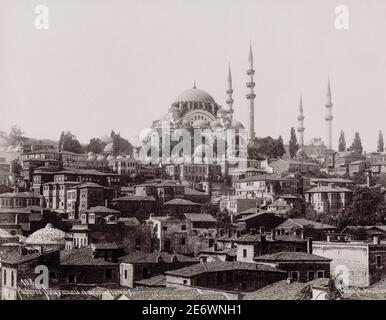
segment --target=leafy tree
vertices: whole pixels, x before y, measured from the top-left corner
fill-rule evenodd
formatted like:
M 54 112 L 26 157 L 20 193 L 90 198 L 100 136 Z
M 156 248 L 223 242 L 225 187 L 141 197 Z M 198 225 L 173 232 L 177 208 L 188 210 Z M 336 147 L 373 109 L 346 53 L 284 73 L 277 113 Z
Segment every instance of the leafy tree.
M 377 151 L 379 152 L 383 152 L 384 150 L 384 142 L 383 135 L 382 131 L 379 131 L 378 144 L 378 146 Z
M 341 130 L 339 139 L 338 150 L 339 152 L 343 152 L 346 151 L 346 145 L 345 136 L 343 130 Z
M 62 132 L 59 141 L 59 146 L 61 150 L 80 154 L 84 152 L 83 148 L 80 143 L 77 139 L 75 135 L 74 135 L 69 131 L 65 132 Z
M 299 148 L 297 141 L 296 133 L 294 127 L 291 127 L 290 138 L 289 145 L 289 149 L 290 157 L 293 158 L 295 157 L 297 152 Z
M 354 138 L 353 142 L 349 150 L 355 152 L 362 154 L 363 150 L 363 149 L 360 136 L 358 132 L 356 132 Z
M 371 188 L 358 186 L 354 188 L 353 193 L 352 200 L 346 211 L 342 213 L 340 220 L 340 228 L 349 225 L 357 225 L 359 226 L 374 225 L 378 223 L 384 223 L 386 216 L 386 210 L 385 199 L 383 194 L 379 188 Z
M 259 160 L 263 160 L 265 158 L 275 158 L 283 156 L 285 154 L 285 150 L 282 138 L 280 135 L 278 139 L 274 139 L 269 136 L 267 137 L 259 138 L 255 138 L 254 144 L 248 148 L 248 155 L 249 159 Z
M 217 216 L 221 211 L 219 205 L 215 204 L 211 202 L 207 202 L 201 206 L 201 210 L 200 211 L 201 213 L 205 213 L 209 214 L 213 216 Z
M 92 138 L 89 143 L 85 148 L 86 151 L 88 152 L 92 152 L 96 154 L 102 153 L 106 144 L 104 142 L 97 138 Z
M 23 135 L 24 133 L 20 128 L 16 126 L 12 126 L 11 130 L 8 136 L 8 141 L 9 145 L 14 146 L 26 139 Z
M 285 150 L 283 141 L 282 136 L 279 136 L 278 141 L 277 139 L 276 149 L 276 153 L 277 157 L 282 157 L 286 152 L 286 150 Z
M 113 153 L 116 155 L 120 154 L 120 153 L 133 155 L 133 147 L 131 143 L 127 140 L 121 137 L 119 133 L 117 135 L 113 130 L 111 133 L 111 137 L 113 140 Z

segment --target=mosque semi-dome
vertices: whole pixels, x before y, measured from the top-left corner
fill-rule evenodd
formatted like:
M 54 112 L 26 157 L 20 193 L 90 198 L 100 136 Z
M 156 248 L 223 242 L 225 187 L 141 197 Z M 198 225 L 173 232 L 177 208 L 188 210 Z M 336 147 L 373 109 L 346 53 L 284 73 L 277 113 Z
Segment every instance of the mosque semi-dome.
M 205 120 L 197 120 L 193 122 L 192 127 L 195 128 L 208 128 L 209 126 L 209 121 Z
M 233 120 L 232 125 L 233 128 L 238 129 L 244 129 L 244 125 L 239 121 L 237 120 Z
M 33 233 L 27 238 L 25 242 L 26 244 L 35 245 L 42 245 L 63 244 L 65 241 L 65 234 L 66 233 L 61 230 L 54 228 L 50 223 L 46 225 L 46 227 L 38 230 Z

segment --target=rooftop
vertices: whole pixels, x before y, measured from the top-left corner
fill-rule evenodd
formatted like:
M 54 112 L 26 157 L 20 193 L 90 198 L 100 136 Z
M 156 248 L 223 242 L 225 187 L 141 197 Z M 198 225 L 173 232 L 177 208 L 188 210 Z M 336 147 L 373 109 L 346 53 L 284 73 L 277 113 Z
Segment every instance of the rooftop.
M 292 228 L 295 226 L 297 226 L 301 228 L 307 227 L 311 227 L 315 229 L 321 229 L 319 230 L 328 229 L 337 229 L 334 226 L 326 224 L 322 222 L 316 222 L 314 221 L 301 218 L 289 218 L 277 227 L 277 229 L 286 228 Z
M 261 264 L 244 262 L 236 261 L 227 262 L 221 261 L 217 261 L 213 262 L 202 262 L 180 269 L 166 272 L 167 275 L 185 277 L 192 277 L 204 273 L 216 272 L 231 271 L 239 270 L 248 271 L 270 272 L 281 273 L 285 273 L 287 272 L 265 265 Z
M 87 248 L 82 248 L 70 250 L 64 250 L 60 252 L 60 265 L 87 266 L 96 266 L 109 265 L 113 266 L 118 264 L 116 263 L 110 262 L 100 258 L 94 258 L 93 251 L 90 247 L 85 247 Z
M 254 260 L 258 262 L 280 262 L 291 261 L 296 262 L 309 261 L 328 262 L 333 260 L 331 259 L 304 252 L 288 251 L 284 251 L 282 252 L 278 252 L 276 253 L 259 256 L 254 257 Z
M 186 213 L 184 214 L 186 218 L 187 219 L 193 222 L 217 222 L 217 218 L 216 220 L 212 215 L 205 213 Z
M 201 204 L 200 203 L 196 203 L 189 200 L 183 199 L 173 199 L 169 201 L 164 203 L 164 205 L 192 205 L 201 206 Z
M 120 262 L 127 263 L 167 263 L 175 261 L 180 262 L 199 262 L 198 258 L 195 258 L 188 256 L 180 254 L 176 254 L 165 252 L 145 253 L 147 252 L 133 252 L 130 254 L 120 258 Z

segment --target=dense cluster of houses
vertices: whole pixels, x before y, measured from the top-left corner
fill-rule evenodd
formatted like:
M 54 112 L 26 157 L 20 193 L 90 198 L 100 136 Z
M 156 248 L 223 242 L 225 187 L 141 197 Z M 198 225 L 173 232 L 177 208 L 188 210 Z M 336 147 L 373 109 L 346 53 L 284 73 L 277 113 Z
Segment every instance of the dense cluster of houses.
M 350 203 L 355 182 L 345 176 L 352 177 L 359 172 L 378 174 L 386 172 L 386 164 L 373 153 L 370 158 L 352 153 L 334 154 L 330 163 L 325 166 L 312 162 L 282 159 L 272 161 L 250 162 L 246 171 L 225 170 L 218 164 L 205 164 L 145 166 L 131 156 L 112 156 L 109 150 L 100 155 L 79 155 L 51 149 L 40 149 L 21 154 L 18 159 L 21 165 L 20 177 L 16 177 L 11 164 L 2 161 L 0 168 L 0 276 L 1 300 L 63 298 L 66 294 L 49 297 L 49 291 L 31 296 L 27 292 L 36 288 L 37 269 L 43 266 L 48 271 L 48 288 L 61 291 L 79 289 L 83 293 L 73 298 L 128 299 L 128 295 L 111 293 L 122 289 L 131 291 L 130 297 L 148 298 L 155 295 L 161 299 L 167 297 L 192 298 L 200 294 L 209 299 L 302 299 L 308 291 L 308 298 L 322 299 L 328 296 L 331 282 L 338 278 L 350 287 L 371 288 L 386 276 L 386 244 L 381 239 L 386 233 L 386 226 L 365 226 L 365 239 L 359 240 L 351 238 L 353 226 L 340 230 L 322 221 L 307 220 L 303 214 L 306 208 L 320 214 L 340 214 Z M 332 175 L 322 178 L 318 177 L 321 170 Z

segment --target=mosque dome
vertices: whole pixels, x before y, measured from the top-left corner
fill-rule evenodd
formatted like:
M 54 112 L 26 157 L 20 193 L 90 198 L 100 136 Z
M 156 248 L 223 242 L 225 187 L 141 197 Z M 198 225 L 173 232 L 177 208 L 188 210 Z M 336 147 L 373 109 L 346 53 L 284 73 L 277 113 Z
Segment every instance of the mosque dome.
M 107 144 L 104 149 L 104 152 L 113 152 L 113 142 L 111 142 Z
M 232 125 L 233 128 L 238 129 L 244 129 L 244 128 L 243 124 L 239 121 L 235 120 L 233 120 Z
M 65 240 L 65 232 L 62 231 L 53 227 L 52 224 L 47 224 L 45 228 L 40 229 L 31 234 L 26 240 L 26 244 L 35 245 L 45 245 L 60 244 L 64 244 Z
M 192 127 L 197 128 L 208 128 L 209 126 L 209 121 L 205 120 L 197 120 L 193 122 Z
M 212 103 L 214 104 L 215 102 L 212 96 L 204 90 L 198 89 L 197 89 L 195 85 L 193 88 L 185 90 L 180 94 L 177 97 L 175 101 L 176 103 L 183 102 L 201 102 Z

